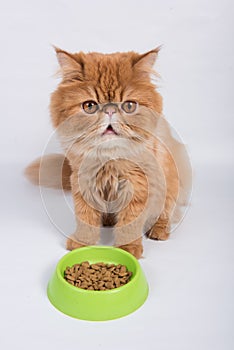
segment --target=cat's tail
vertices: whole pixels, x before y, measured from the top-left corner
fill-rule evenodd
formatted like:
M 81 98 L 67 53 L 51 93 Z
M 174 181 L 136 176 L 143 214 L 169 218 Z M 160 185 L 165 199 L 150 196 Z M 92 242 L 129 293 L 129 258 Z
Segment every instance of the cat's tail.
M 72 171 L 68 159 L 64 155 L 60 154 L 50 154 L 37 159 L 28 165 L 24 172 L 25 175 L 30 182 L 36 185 L 58 189 L 71 190 L 71 185 L 70 178 Z

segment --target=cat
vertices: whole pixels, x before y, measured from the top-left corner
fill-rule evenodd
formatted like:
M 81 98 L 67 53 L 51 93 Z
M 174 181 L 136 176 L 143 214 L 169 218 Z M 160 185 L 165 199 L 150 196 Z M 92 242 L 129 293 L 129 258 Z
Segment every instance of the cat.
M 26 175 L 30 181 L 38 184 L 72 191 L 77 224 L 77 229 L 67 240 L 67 249 L 71 250 L 86 245 L 94 245 L 98 243 L 101 227 L 112 226 L 115 234 L 115 245 L 131 253 L 137 258 L 142 257 L 143 251 L 142 236 L 144 232 L 148 238 L 155 240 L 166 240 L 169 236 L 173 217 L 180 193 L 181 179 L 180 170 L 183 165 L 179 165 L 174 151 L 179 144 L 171 137 L 168 127 L 164 125 L 166 137 L 164 141 L 155 135 L 159 124 L 164 118 L 162 114 L 162 98 L 151 79 L 154 73 L 153 67 L 159 52 L 159 47 L 143 54 L 132 52 L 106 54 L 81 52 L 72 54 L 58 48 L 55 49 L 61 72 L 62 79 L 51 98 L 50 109 L 52 122 L 65 153 L 64 155 L 48 155 L 35 161 L 26 168 Z M 39 181 L 40 168 L 45 170 Z M 167 143 L 172 145 L 168 150 Z

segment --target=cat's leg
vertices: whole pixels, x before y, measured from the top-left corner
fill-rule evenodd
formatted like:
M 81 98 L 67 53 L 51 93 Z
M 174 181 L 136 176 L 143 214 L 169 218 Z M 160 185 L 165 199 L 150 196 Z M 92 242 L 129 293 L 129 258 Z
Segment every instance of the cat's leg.
M 135 190 L 134 195 L 128 205 L 122 210 L 117 214 L 117 222 L 115 226 L 115 245 L 122 249 L 126 250 L 133 255 L 138 259 L 142 257 L 143 251 L 142 237 L 143 235 L 145 223 L 147 219 L 147 211 L 146 206 L 148 193 L 147 192 L 147 186 L 146 177 L 140 178 L 144 186 L 139 186 L 139 183 L 134 186 L 134 177 L 132 180 L 133 187 Z
M 167 178 L 167 192 L 163 209 L 154 225 L 146 233 L 147 237 L 153 240 L 166 240 L 169 238 L 171 227 L 171 222 L 174 212 L 176 205 L 176 201 L 178 194 L 178 176 L 175 169 L 173 168 Z M 168 164 L 168 172 L 171 168 L 169 166 L 172 166 L 172 162 Z
M 89 245 L 96 245 L 99 239 L 100 234 L 100 230 L 101 216 L 100 212 L 89 206 L 83 198 L 79 192 L 73 195 L 75 207 L 75 211 L 77 222 L 77 228 L 75 232 L 68 238 L 66 246 L 68 250 L 72 250 L 78 248 Z
M 143 214 L 139 212 L 139 208 L 135 208 L 131 205 L 124 210 L 119 213 L 117 223 L 115 226 L 115 245 L 118 247 L 127 251 L 133 255 L 138 259 L 142 257 L 143 251 L 142 238 L 145 219 Z

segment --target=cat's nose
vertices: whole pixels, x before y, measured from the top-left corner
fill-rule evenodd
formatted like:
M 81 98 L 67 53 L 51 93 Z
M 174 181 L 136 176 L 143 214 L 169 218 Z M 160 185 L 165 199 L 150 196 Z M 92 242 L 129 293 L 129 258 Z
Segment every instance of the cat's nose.
M 109 115 L 110 118 L 113 114 L 117 112 L 118 108 L 118 106 L 112 103 L 108 103 L 110 104 L 106 104 L 103 108 L 104 113 Z

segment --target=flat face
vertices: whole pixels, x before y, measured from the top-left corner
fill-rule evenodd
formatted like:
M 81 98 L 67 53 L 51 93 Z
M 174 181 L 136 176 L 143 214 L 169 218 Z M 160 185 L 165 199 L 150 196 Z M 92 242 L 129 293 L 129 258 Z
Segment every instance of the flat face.
M 129 102 L 136 102 L 140 105 L 151 109 L 158 113 L 162 113 L 162 99 L 159 93 L 155 89 L 155 85 L 151 83 L 152 68 L 156 55 L 155 51 L 142 55 L 133 52 L 109 54 L 91 53 L 86 54 L 82 53 L 74 54 L 67 53 L 63 51 L 58 51 L 57 53 L 63 79 L 52 96 L 51 103 L 51 115 L 55 128 L 66 119 L 73 115 L 85 111 L 82 107 L 85 103 L 92 102 L 99 104 L 104 104 L 112 102 L 122 103 Z M 131 111 L 130 104 L 125 104 L 125 111 Z

